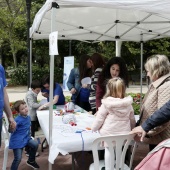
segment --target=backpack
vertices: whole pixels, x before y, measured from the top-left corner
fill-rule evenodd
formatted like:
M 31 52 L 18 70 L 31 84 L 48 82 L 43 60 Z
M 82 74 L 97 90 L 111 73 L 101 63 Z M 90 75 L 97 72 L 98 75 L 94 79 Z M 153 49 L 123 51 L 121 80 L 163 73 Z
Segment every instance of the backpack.
M 135 170 L 150 170 L 148 169 L 153 170 L 169 170 L 170 168 L 170 139 L 166 139 L 168 140 L 165 140 L 159 144 L 150 152 L 148 154 L 135 168 Z

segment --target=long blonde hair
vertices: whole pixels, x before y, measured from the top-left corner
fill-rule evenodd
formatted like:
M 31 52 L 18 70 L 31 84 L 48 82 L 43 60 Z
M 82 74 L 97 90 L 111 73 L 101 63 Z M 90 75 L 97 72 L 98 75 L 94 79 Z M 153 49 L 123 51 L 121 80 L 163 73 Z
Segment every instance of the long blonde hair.
M 123 80 L 124 79 L 119 78 L 121 77 L 115 77 L 117 78 L 113 78 L 108 81 L 106 87 L 106 92 L 103 98 L 105 98 L 111 96 L 117 98 L 124 98 L 125 96 L 125 91 L 126 87 L 125 89 L 125 84 Z

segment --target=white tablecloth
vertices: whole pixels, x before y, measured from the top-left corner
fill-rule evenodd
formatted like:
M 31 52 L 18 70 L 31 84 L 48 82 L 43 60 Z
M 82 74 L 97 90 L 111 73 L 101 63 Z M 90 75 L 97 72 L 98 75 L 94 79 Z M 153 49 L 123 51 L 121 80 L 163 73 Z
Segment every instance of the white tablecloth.
M 72 126 L 67 124 L 63 124 L 62 121 L 62 116 L 57 116 L 54 112 L 53 114 L 53 118 L 52 139 L 52 145 L 50 149 L 49 160 L 52 164 L 60 152 L 63 155 L 69 154 L 67 153 L 72 152 L 83 151 L 81 150 L 87 151 L 91 150 L 92 143 L 94 139 L 96 139 L 99 135 L 99 133 L 90 131 L 85 129 L 88 127 L 91 127 L 92 123 L 94 119 L 94 116 L 86 113 L 80 113 L 79 115 L 75 115 L 76 117 L 77 122 L 77 126 Z M 37 111 L 37 116 L 41 127 L 48 142 L 49 138 L 49 110 L 45 110 L 43 111 Z M 75 133 L 75 131 L 79 131 L 77 130 L 85 130 L 81 133 Z M 59 108 L 59 106 L 56 107 Z M 63 107 L 62 105 L 61 108 Z
M 62 116 L 58 116 L 54 113 L 53 114 L 52 142 L 52 145 L 50 149 L 49 160 L 49 162 L 54 163 L 54 161 L 60 152 L 63 156 L 71 152 L 75 152 L 85 150 L 83 151 L 88 151 L 92 149 L 91 147 L 92 145 L 93 140 L 100 136 L 99 133 L 96 133 L 89 130 L 86 130 L 85 129 L 88 127 L 91 127 L 95 117 L 86 113 L 80 113 L 79 115 L 75 115 L 76 117 L 77 122 L 77 126 L 72 126 L 67 124 L 63 124 L 62 120 Z M 49 144 L 49 110 L 44 110 L 42 111 L 37 111 L 37 116 L 41 127 L 48 142 Z M 77 130 L 85 130 L 82 133 L 75 133 L 75 131 L 79 131 Z M 63 106 L 57 106 L 57 109 L 62 109 L 65 107 Z M 76 110 L 78 111 L 82 110 L 82 109 L 76 106 Z M 135 115 L 135 119 L 137 120 L 139 119 L 139 115 Z

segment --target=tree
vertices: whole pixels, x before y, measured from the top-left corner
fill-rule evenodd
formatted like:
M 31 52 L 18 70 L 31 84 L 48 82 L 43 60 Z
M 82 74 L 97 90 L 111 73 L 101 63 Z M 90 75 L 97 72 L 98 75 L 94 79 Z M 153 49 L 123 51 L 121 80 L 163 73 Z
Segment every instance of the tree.
M 22 49 L 23 51 L 25 48 L 25 42 L 24 38 L 21 38 L 21 34 L 20 30 L 25 31 L 23 26 L 25 25 L 25 19 L 23 16 L 25 15 L 25 11 L 24 6 L 25 4 L 23 0 L 2 0 L 1 4 L 0 15 L 0 25 L 1 35 L 1 39 L 8 42 L 10 46 L 11 52 L 13 56 L 14 66 L 17 67 L 17 59 L 16 55 L 18 51 Z M 22 29 L 19 28 L 23 27 L 22 28 Z

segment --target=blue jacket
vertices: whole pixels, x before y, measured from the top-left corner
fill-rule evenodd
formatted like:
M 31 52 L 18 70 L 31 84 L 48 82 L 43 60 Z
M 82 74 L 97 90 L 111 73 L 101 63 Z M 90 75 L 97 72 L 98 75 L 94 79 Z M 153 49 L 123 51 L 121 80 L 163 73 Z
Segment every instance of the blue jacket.
M 152 129 L 155 128 L 155 127 L 167 122 L 170 120 L 170 100 L 165 104 L 164 104 L 160 109 L 153 113 L 153 115 L 152 115 L 141 125 L 143 129 L 147 132 Z
M 79 94 L 81 87 L 81 85 L 79 81 L 79 69 L 77 68 L 73 68 L 70 73 L 67 83 L 67 85 L 70 91 L 73 87 L 74 88 L 76 89 L 76 93 L 72 95 L 72 99 L 74 102 Z
M 12 133 L 11 134 L 9 145 L 9 149 L 16 149 L 25 147 L 30 139 L 31 139 L 30 126 L 31 128 L 31 121 L 30 116 L 26 116 L 26 117 L 20 115 L 15 118 L 15 119 L 17 126 L 16 125 L 16 130 Z
M 7 84 L 5 76 L 5 71 L 2 65 L 0 63 L 0 120 L 2 118 L 4 106 L 4 88 Z

